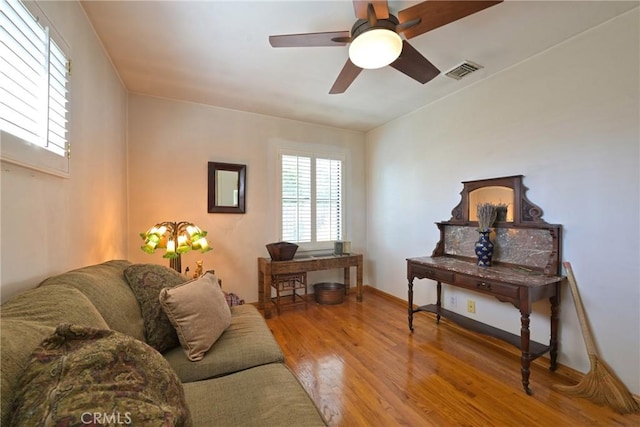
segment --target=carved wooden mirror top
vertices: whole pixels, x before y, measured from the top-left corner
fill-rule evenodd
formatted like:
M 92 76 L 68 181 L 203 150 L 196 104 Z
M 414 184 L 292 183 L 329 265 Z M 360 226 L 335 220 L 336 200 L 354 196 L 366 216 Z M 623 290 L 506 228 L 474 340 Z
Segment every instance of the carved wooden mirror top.
M 522 175 L 463 182 L 460 202 L 452 211 L 452 216 L 450 220 L 436 223 L 440 231 L 440 239 L 431 256 L 446 256 L 473 261 L 475 256 L 473 249 L 478 236 L 477 203 L 507 204 L 508 209 L 505 217 L 493 223 L 492 240 L 495 244 L 494 261 L 497 265 L 523 266 L 528 270 L 541 272 L 547 275 L 559 275 L 561 242 L 561 225 L 549 224 L 542 220 L 542 209 L 528 200 L 525 194 L 527 189 L 522 183 Z
M 464 225 L 473 225 L 477 220 L 476 208 L 479 203 L 503 204 L 507 206 L 506 218 L 501 218 L 496 222 L 496 226 L 520 225 L 525 224 L 533 225 L 538 224 L 546 224 L 542 219 L 542 210 L 526 198 L 525 193 L 527 189 L 522 183 L 522 175 L 463 182 L 463 189 L 461 193 L 461 201 L 452 211 L 452 218 L 447 222 Z

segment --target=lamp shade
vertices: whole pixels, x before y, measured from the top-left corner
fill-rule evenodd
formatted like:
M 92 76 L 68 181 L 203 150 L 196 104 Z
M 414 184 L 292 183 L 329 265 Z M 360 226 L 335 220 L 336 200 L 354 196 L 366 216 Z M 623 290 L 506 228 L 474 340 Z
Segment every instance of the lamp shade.
M 165 253 L 162 257 L 170 259 L 170 266 L 180 272 L 181 270 L 181 254 L 188 252 L 192 249 L 199 250 L 203 253 L 211 249 L 206 238 L 207 232 L 194 225 L 193 223 L 183 221 L 181 222 L 164 222 L 157 224 L 145 232 L 140 234 L 145 243 L 141 248 L 145 253 L 153 254 L 156 249 L 165 249 Z
M 374 69 L 383 67 L 392 63 L 398 58 L 402 50 L 402 39 L 396 32 L 385 28 L 373 28 L 358 35 L 351 43 L 349 47 L 349 57 L 352 63 L 361 68 L 368 69 Z

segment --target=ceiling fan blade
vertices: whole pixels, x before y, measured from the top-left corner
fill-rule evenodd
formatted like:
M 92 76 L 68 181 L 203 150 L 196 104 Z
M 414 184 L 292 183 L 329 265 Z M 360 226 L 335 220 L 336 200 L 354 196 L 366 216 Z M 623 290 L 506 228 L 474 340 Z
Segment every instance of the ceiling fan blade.
M 405 31 L 404 34 L 407 39 L 412 38 L 439 27 L 450 23 L 502 2 L 502 0 L 496 1 L 425 1 L 410 7 L 399 12 L 398 17 L 401 24 L 414 19 L 421 18 L 421 23 Z
M 435 66 L 405 40 L 403 40 L 403 49 L 398 59 L 389 65 L 399 71 L 423 84 L 424 84 L 436 77 L 441 72 Z
M 342 38 L 350 38 L 350 31 L 337 31 L 335 32 L 308 33 L 302 34 L 277 35 L 269 36 L 269 41 L 272 47 L 297 47 L 320 46 L 344 46 L 347 42 L 342 41 Z M 337 41 L 333 39 L 338 39 Z
M 350 59 L 348 59 L 344 66 L 331 89 L 329 93 L 332 94 L 337 94 L 344 93 L 346 90 L 360 73 L 363 69 L 352 63 Z
M 387 19 L 389 16 L 389 12 L 387 0 L 353 0 L 354 10 L 355 14 L 358 19 L 368 19 L 368 14 L 367 10 L 369 4 L 372 4 L 375 11 L 375 14 L 378 19 Z
M 352 42 L 354 38 L 350 37 L 335 37 L 337 38 L 333 38 L 332 40 L 337 43 L 347 44 Z
M 396 32 L 400 33 L 405 31 L 421 23 L 421 19 L 419 18 L 411 20 L 410 20 L 396 26 Z

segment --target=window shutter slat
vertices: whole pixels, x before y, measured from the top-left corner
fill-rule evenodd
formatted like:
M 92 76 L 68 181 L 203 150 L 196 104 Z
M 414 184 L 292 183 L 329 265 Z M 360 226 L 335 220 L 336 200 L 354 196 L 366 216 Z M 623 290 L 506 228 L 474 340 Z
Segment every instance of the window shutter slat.
M 316 162 L 317 213 L 316 217 L 317 237 L 318 241 L 333 241 L 342 239 L 341 220 L 341 161 L 332 159 L 322 159 L 318 158 Z
M 282 240 L 297 242 L 327 242 L 341 239 L 342 234 L 341 221 L 342 216 L 341 205 L 341 190 L 342 181 L 340 160 L 301 156 L 283 155 L 281 160 L 282 176 Z
M 19 0 L 2 0 L 0 4 L 1 42 L 0 47 L 2 55 L 0 66 L 3 83 L 1 94 L 2 118 L 0 122 L 0 130 L 14 135 L 24 141 L 39 145 L 61 156 L 65 156 L 68 145 L 67 97 L 68 93 L 67 58 L 61 48 L 51 39 L 46 17 L 41 16 L 39 21 Z
M 282 174 L 282 238 L 287 241 L 299 243 L 311 241 L 311 202 L 310 198 L 311 192 L 310 184 L 311 166 L 310 159 L 302 157 L 283 155 L 281 160 Z
M 67 122 L 66 117 L 67 91 L 66 86 L 68 81 L 66 65 L 67 61 L 62 52 L 53 40 L 50 39 L 49 52 L 50 50 L 49 85 L 49 143 L 52 145 L 51 150 L 59 154 L 64 155 L 67 147 Z

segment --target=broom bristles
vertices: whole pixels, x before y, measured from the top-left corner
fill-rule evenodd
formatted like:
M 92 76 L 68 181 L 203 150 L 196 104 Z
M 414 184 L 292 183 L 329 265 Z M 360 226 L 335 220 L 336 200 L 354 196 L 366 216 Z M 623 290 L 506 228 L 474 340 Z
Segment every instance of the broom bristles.
M 557 390 L 591 399 L 595 403 L 608 405 L 616 411 L 623 414 L 638 412 L 640 408 L 639 404 L 623 383 L 604 362 L 598 359 L 595 342 L 586 317 L 586 313 L 580 296 L 575 278 L 570 263 L 566 261 L 562 263 L 567 272 L 567 276 L 574 301 L 591 366 L 590 370 L 576 386 L 554 386 Z
M 573 386 L 556 385 L 552 386 L 559 391 L 569 394 L 586 398 L 600 405 L 608 405 L 616 411 L 622 414 L 628 414 L 640 411 L 640 405 L 628 390 L 624 384 L 609 368 L 604 361 L 598 359 L 597 355 L 589 355 L 591 365 L 591 369 L 582 379 L 579 383 Z

